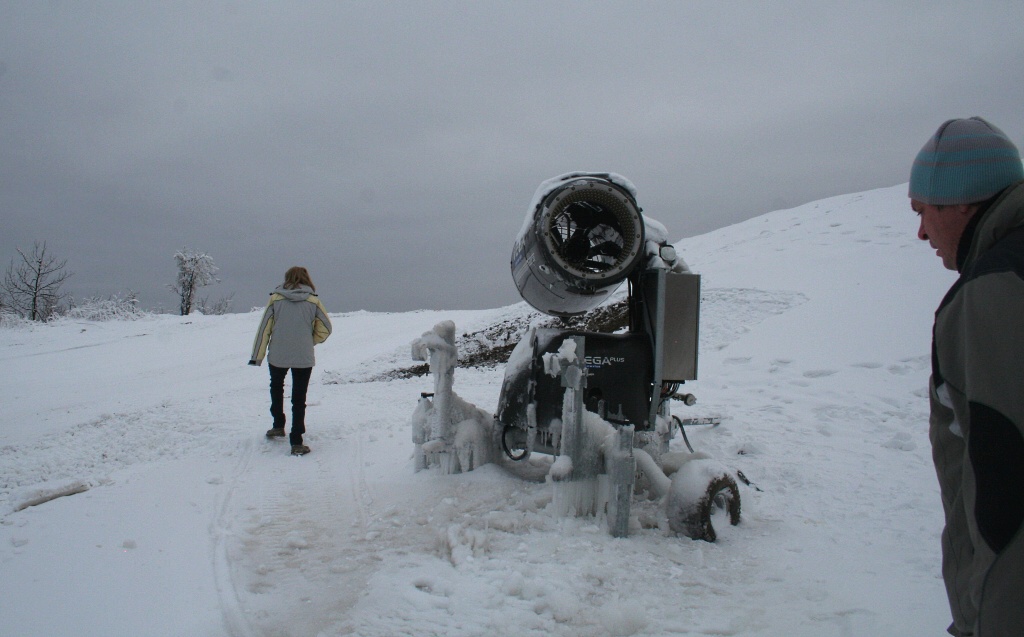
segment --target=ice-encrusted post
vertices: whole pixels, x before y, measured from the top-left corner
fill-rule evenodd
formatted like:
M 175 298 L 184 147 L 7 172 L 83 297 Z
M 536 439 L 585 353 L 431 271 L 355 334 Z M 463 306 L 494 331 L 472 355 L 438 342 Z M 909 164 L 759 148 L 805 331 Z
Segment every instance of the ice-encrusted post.
M 563 427 L 560 453 L 572 460 L 573 467 L 570 473 L 570 479 L 583 478 L 587 468 L 583 458 L 585 438 L 582 415 L 584 409 L 583 390 L 586 385 L 585 369 L 582 364 L 584 357 L 584 337 L 576 336 L 565 340 L 558 353 L 558 358 L 554 361 L 561 369 L 560 374 L 561 386 L 565 388 L 562 413 Z M 573 347 L 566 347 L 567 343 Z
M 483 410 L 464 400 L 453 391 L 454 373 L 457 362 L 457 351 L 455 343 L 455 324 L 450 321 L 441 321 L 432 329 L 413 341 L 411 345 L 412 359 L 429 362 L 429 367 L 434 377 L 434 393 L 422 393 L 411 419 L 412 439 L 415 446 L 415 470 L 419 471 L 435 464 L 444 475 L 467 472 L 494 461 L 501 452 L 501 429 L 497 426 L 493 413 Z
M 615 448 L 606 453 L 605 462 L 610 484 L 608 519 L 610 533 L 614 537 L 627 537 L 629 529 L 630 507 L 636 472 L 636 460 L 633 454 L 633 441 L 634 427 L 631 425 L 618 428 L 616 439 L 612 444 Z
M 412 343 L 412 356 L 414 360 L 427 361 L 434 378 L 434 390 L 432 404 L 425 396 L 421 403 L 427 414 L 425 430 L 418 432 L 414 431 L 413 440 L 416 446 L 416 470 L 424 469 L 429 464 L 426 453 L 434 454 L 443 472 L 451 474 L 454 464 L 449 452 L 454 447 L 455 425 L 452 412 L 454 374 L 457 357 L 455 342 L 455 324 L 450 320 L 441 322 Z
M 414 445 L 414 471 L 418 472 L 427 468 L 429 464 L 428 459 L 423 447 L 429 440 L 429 420 L 432 409 L 431 394 L 424 392 L 418 401 L 411 420 L 412 430 L 412 441 Z
M 574 336 L 565 339 L 557 352 L 545 355 L 545 369 L 548 374 L 559 377 L 564 388 L 560 455 L 552 469 L 551 475 L 554 482 L 554 505 L 562 514 L 573 516 L 596 514 L 598 495 L 598 480 L 600 453 L 585 430 L 583 392 L 586 385 L 586 370 L 584 362 L 585 337 Z

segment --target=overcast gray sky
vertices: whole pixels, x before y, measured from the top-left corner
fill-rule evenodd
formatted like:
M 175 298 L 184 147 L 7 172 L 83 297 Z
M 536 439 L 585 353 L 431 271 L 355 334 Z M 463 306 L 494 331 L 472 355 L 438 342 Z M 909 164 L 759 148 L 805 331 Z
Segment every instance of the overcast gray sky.
M 536 186 L 549 177 L 573 170 L 613 171 L 637 185 L 640 206 L 678 238 L 699 234 L 767 212 L 830 196 L 904 183 L 915 154 L 944 119 L 982 114 L 1020 145 L 1024 142 L 1024 2 L 434 2 L 143 2 L 5 0 L 0 6 L 0 262 L 5 266 L 20 248 L 41 240 L 75 272 L 66 288 L 80 297 L 136 290 L 147 307 L 175 308 L 173 252 L 184 246 L 208 252 L 220 268 L 221 283 L 201 291 L 211 302 L 234 293 L 235 311 L 262 304 L 289 265 L 307 265 L 329 311 L 486 308 L 519 301 L 509 273 L 510 248 Z

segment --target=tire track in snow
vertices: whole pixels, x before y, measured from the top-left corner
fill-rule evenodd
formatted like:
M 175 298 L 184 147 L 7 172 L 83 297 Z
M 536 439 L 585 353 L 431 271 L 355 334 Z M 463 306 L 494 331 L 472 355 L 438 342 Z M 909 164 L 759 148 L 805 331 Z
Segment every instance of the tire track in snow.
M 231 572 L 222 578 L 225 621 L 233 637 L 268 634 L 334 634 L 344 629 L 348 611 L 365 592 L 365 585 L 382 562 L 370 545 L 378 537 L 373 531 L 373 499 L 364 473 L 363 442 L 357 428 L 339 438 L 314 440 L 315 453 L 298 459 L 287 455 L 286 446 L 277 441 L 249 445 L 258 451 L 250 454 L 252 462 L 241 467 L 230 495 L 231 503 L 222 507 L 223 528 L 237 527 L 237 531 L 222 534 L 225 546 L 219 549 L 219 561 Z
M 211 534 L 214 540 L 213 561 L 213 570 L 226 630 L 229 637 L 251 637 L 255 635 L 242 609 L 236 585 L 232 572 L 232 566 L 228 549 L 228 540 L 234 536 L 233 525 L 234 521 L 231 512 L 232 498 L 238 488 L 239 478 L 248 472 L 254 453 L 255 445 L 252 440 L 246 440 L 239 446 L 240 457 L 233 470 L 230 484 L 225 491 L 217 510 L 217 515 L 211 526 Z
M 355 458 L 345 463 L 349 487 L 359 515 L 359 526 L 363 534 L 367 532 L 369 520 L 368 507 L 373 501 L 366 480 L 364 468 L 363 435 L 361 428 L 355 427 L 350 432 L 354 438 Z

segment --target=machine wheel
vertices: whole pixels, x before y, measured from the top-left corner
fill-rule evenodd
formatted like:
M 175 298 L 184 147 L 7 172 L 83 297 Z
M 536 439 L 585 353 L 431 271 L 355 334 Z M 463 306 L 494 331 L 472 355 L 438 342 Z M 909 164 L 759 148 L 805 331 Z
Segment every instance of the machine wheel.
M 502 449 L 509 458 L 514 461 L 519 461 L 525 458 L 530 454 L 526 444 L 526 432 L 522 429 L 513 425 L 505 425 L 503 429 L 501 439 Z
M 716 462 L 708 460 L 692 460 L 684 465 L 674 476 L 668 500 L 668 518 L 672 529 L 693 539 L 713 542 L 718 538 L 714 526 L 727 524 L 736 525 L 740 522 L 740 498 L 738 486 L 733 478 Z M 702 489 L 698 486 L 700 482 L 706 483 L 706 488 Z

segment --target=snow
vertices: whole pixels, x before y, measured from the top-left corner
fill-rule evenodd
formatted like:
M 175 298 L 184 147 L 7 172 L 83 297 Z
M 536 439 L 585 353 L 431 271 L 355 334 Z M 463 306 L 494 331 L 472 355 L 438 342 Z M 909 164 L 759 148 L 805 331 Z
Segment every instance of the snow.
M 625 177 L 616 173 L 581 171 L 572 171 L 547 179 L 541 183 L 536 190 L 527 209 L 523 223 L 517 237 L 521 237 L 528 231 L 532 224 L 538 207 L 547 196 L 567 182 L 577 178 L 594 177 L 604 178 L 627 191 L 636 199 L 637 193 L 635 185 Z
M 460 475 L 414 469 L 411 419 L 432 378 L 380 380 L 382 372 L 411 365 L 410 342 L 448 319 L 461 334 L 530 310 L 525 304 L 483 311 L 331 314 L 335 334 L 319 350 L 309 393 L 307 457 L 290 457 L 285 443 L 263 439 L 270 422 L 266 371 L 246 365 L 259 313 L 96 322 L 77 320 L 0 329 L 0 612 L 0 635 L 158 635 L 237 636 L 288 635 L 735 635 L 752 636 L 941 635 L 949 621 L 940 572 L 941 506 L 927 438 L 927 383 L 932 312 L 953 278 L 916 236 L 903 185 L 785 209 L 674 244 L 703 282 L 699 381 L 684 386 L 699 402 L 672 407 L 680 417 L 720 417 L 721 425 L 688 427 L 688 438 L 703 456 L 748 477 L 761 491 L 741 483 L 742 521 L 710 544 L 673 535 L 663 509 L 635 498 L 629 538 L 612 538 L 603 520 L 559 516 L 553 505 L 553 484 L 519 479 L 491 463 Z M 467 405 L 490 411 L 497 404 L 503 369 L 455 369 L 455 388 Z M 677 436 L 671 451 L 687 451 Z

